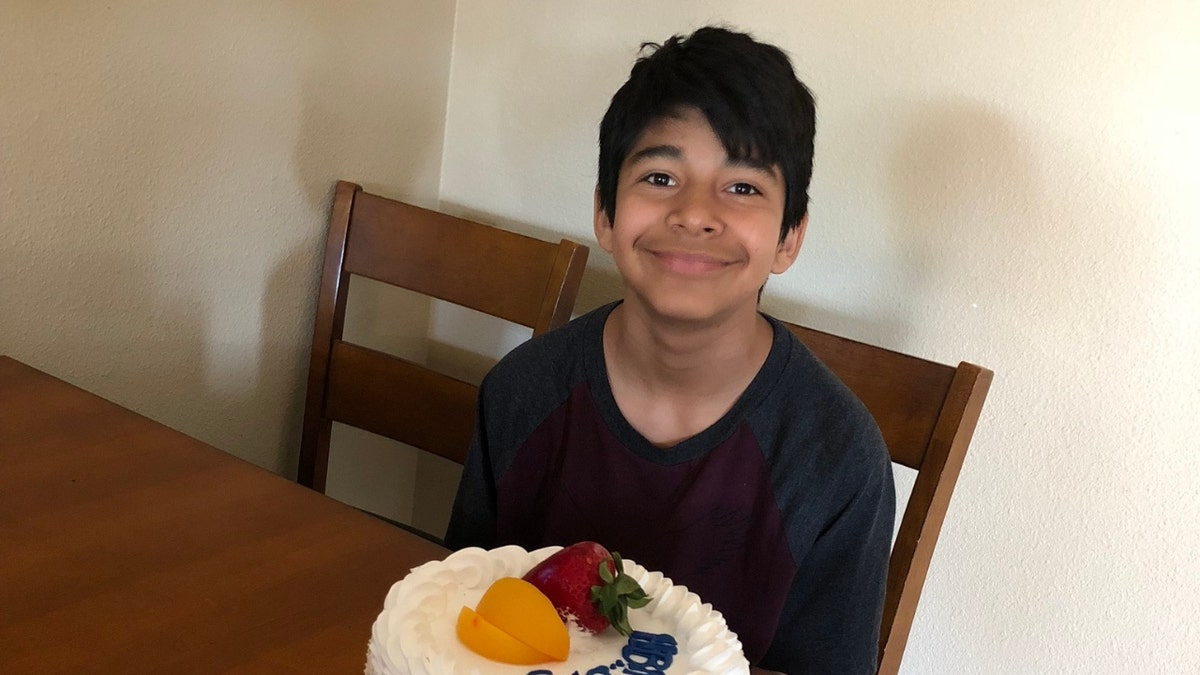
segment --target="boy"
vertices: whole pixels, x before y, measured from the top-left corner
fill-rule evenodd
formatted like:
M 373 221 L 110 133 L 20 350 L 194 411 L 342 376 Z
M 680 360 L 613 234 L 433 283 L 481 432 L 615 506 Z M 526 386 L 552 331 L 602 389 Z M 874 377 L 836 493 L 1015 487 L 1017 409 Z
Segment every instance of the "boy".
M 891 465 L 877 428 L 863 406 L 784 326 L 757 311 L 758 297 L 768 275 L 785 271 L 796 258 L 806 227 L 815 115 L 812 98 L 782 51 L 726 29 L 705 28 L 645 49 L 602 120 L 594 226 L 599 245 L 612 255 L 625 285 L 624 297 L 514 350 L 493 369 L 481 387 L 476 429 L 446 538 L 449 547 L 518 544 L 530 549 L 591 539 L 685 585 L 722 612 L 753 666 L 790 673 L 873 673 L 894 513 Z

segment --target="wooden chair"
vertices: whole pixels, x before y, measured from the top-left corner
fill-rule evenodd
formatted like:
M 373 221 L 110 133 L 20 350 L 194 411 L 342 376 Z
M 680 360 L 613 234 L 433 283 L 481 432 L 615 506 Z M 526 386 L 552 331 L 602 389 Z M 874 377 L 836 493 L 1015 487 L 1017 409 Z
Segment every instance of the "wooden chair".
M 336 184 L 314 327 L 297 481 L 320 492 L 325 492 L 331 428 L 334 421 L 361 428 L 458 462 L 464 461 L 473 429 L 477 387 L 412 362 L 342 340 L 350 274 L 360 275 L 499 317 L 532 328 L 535 336 L 569 321 L 588 255 L 587 247 L 565 240 L 555 244 L 366 193 L 360 186 L 343 181 Z
M 881 631 L 878 674 L 892 675 L 898 671 L 933 552 L 964 457 L 975 428 L 994 373 L 989 370 L 966 362 L 954 367 L 909 356 L 789 323 L 789 328 L 862 400 L 879 425 L 893 462 L 915 469 L 918 473 L 891 553 Z

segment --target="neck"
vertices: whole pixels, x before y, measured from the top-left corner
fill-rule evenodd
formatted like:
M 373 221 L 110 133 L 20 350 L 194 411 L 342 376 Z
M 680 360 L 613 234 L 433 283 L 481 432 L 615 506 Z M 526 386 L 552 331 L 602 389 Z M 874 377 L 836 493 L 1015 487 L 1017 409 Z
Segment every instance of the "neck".
M 705 397 L 733 388 L 741 391 L 758 371 L 769 352 L 773 336 L 769 323 L 757 313 L 757 307 L 750 307 L 740 315 L 706 323 L 675 321 L 652 315 L 638 303 L 627 301 L 614 309 L 605 326 L 604 337 L 605 352 L 616 357 L 608 359 L 610 369 L 619 368 L 621 372 L 612 374 L 627 380 L 636 380 L 647 390 L 665 394 Z

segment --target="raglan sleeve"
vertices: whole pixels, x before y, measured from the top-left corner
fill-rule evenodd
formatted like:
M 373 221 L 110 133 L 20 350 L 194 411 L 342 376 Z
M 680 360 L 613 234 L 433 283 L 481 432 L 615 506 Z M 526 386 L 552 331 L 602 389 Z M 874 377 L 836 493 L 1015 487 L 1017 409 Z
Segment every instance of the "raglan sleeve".
M 890 457 L 873 422 L 857 433 L 846 471 L 842 472 L 824 513 L 827 520 L 798 566 L 771 646 L 759 666 L 793 675 L 805 673 L 869 674 L 877 671 L 877 652 L 895 512 L 894 484 Z
M 476 404 L 475 427 L 456 495 L 445 539 L 446 546 L 454 550 L 472 546 L 492 549 L 497 543 L 497 487 L 494 465 L 491 459 L 489 415 L 485 412 L 496 395 L 490 374 L 481 384 Z

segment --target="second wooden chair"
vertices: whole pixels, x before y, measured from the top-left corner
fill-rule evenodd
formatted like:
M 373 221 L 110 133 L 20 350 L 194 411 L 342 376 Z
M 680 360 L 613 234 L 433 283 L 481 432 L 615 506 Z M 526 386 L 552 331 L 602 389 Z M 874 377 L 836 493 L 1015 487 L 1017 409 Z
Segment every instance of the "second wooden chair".
M 890 558 L 879 648 L 879 675 L 894 675 L 898 671 L 930 563 L 955 485 L 992 380 L 992 371 L 964 361 L 956 367 L 919 358 L 793 324 L 787 326 L 860 398 L 877 422 L 894 464 L 917 470 L 915 482 L 903 512 Z

